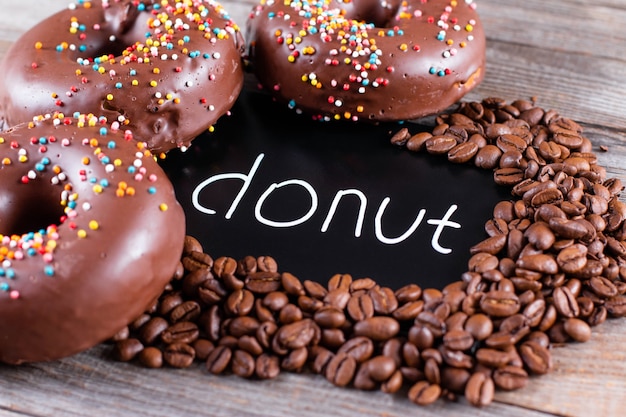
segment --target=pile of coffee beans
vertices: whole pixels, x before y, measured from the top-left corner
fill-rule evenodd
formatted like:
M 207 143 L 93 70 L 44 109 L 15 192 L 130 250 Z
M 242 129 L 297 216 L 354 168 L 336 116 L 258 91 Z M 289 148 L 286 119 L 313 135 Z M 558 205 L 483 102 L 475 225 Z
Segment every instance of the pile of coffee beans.
M 188 236 L 177 274 L 154 305 L 115 337 L 114 356 L 121 361 L 136 361 L 148 367 L 188 367 L 200 360 L 211 374 L 231 373 L 246 378 L 274 378 L 282 371 L 319 373 L 336 386 L 395 393 L 406 387 L 409 399 L 420 406 L 462 395 L 474 406 L 485 406 L 493 400 L 495 390 L 513 390 L 526 386 L 530 376 L 544 374 L 552 370 L 551 345 L 573 341 L 586 342 L 591 336 L 591 329 L 608 318 L 626 316 L 626 205 L 617 198 L 623 187 L 619 179 L 607 178 L 579 124 L 536 106 L 530 101 L 518 100 L 510 104 L 494 97 L 482 101 L 462 104 L 456 113 L 440 115 L 432 132 L 411 133 L 407 127 L 394 134 L 390 142 L 409 150 L 444 155 L 453 163 L 470 163 L 493 172 L 495 183 L 511 188 L 511 199 L 495 205 L 492 219 L 485 224 L 486 238 L 471 248 L 467 272 L 457 281 L 441 289 L 425 289 L 413 284 L 394 290 L 368 279 L 338 273 L 324 285 L 281 272 L 272 257 L 211 258 L 194 238 Z

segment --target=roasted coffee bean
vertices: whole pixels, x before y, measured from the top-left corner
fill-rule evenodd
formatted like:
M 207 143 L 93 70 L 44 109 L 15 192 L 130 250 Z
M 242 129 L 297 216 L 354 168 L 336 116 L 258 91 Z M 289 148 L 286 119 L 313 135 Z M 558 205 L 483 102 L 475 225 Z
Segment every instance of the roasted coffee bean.
M 363 336 L 356 336 L 346 341 L 337 351 L 337 353 L 344 352 L 348 354 L 353 357 L 358 362 L 356 363 L 361 363 L 369 359 L 373 355 L 374 351 L 374 345 L 371 339 Z
M 382 315 L 388 315 L 392 313 L 396 310 L 398 306 L 398 302 L 396 297 L 393 291 L 388 287 L 383 287 L 377 286 L 368 291 L 368 293 L 372 300 L 374 311 Z
M 481 341 L 487 339 L 493 332 L 493 323 L 487 315 L 479 313 L 468 317 L 465 323 L 464 328 L 467 332 L 471 334 L 474 339 Z
M 424 308 L 424 303 L 422 299 L 418 301 L 414 301 L 408 302 L 402 305 L 392 312 L 392 316 L 396 319 L 400 321 L 408 321 L 414 319 L 422 312 Z
M 170 322 L 174 324 L 183 321 L 193 321 L 200 316 L 201 312 L 201 307 L 197 302 L 193 301 L 186 301 L 176 307 L 170 312 L 169 317 Z
M 195 358 L 195 351 L 189 344 L 177 342 L 167 345 L 163 352 L 163 358 L 166 363 L 170 366 L 176 368 L 186 368 L 190 366 L 193 362 Z
M 340 288 L 344 289 L 349 291 L 351 285 L 353 281 L 352 276 L 348 274 L 334 274 L 330 279 L 328 283 L 328 290 L 331 291 Z
M 339 328 L 343 326 L 346 322 L 346 318 L 342 310 L 336 308 L 331 306 L 326 306 L 316 311 L 313 317 L 314 321 L 321 327 L 330 329 Z
M 163 365 L 163 354 L 161 350 L 153 346 L 149 346 L 139 352 L 137 356 L 140 363 L 144 366 L 148 368 L 161 368 Z
M 349 300 L 346 307 L 349 315 L 353 320 L 358 321 L 373 317 L 375 312 L 374 307 L 373 301 L 370 295 L 365 293 L 358 295 L 353 295 Z
M 282 287 L 283 287 L 287 294 L 294 296 L 301 296 L 305 295 L 305 291 L 303 286 L 300 280 L 292 274 L 288 273 L 282 273 L 280 277 Z
M 381 385 L 381 391 L 385 393 L 389 393 L 390 394 L 398 392 L 402 387 L 404 382 L 404 378 L 402 372 L 398 369 L 385 381 Z
M 224 308 L 227 313 L 231 315 L 238 316 L 243 316 L 248 315 L 254 306 L 254 296 L 251 291 L 244 289 L 237 289 L 230 294 L 226 300 Z
M 199 331 L 198 327 L 195 323 L 187 321 L 179 322 L 170 326 L 160 334 L 161 339 L 165 344 L 182 343 L 190 344 L 196 340 L 199 336 Z
M 523 388 L 528 384 L 529 378 L 527 372 L 523 368 L 515 366 L 505 366 L 495 370 L 493 373 L 493 379 L 496 386 L 497 387 L 504 390 L 515 390 Z
M 313 320 L 309 319 L 304 319 L 302 320 L 287 324 L 279 328 L 275 336 L 280 346 L 289 349 L 296 349 L 307 346 L 313 339 L 315 335 L 317 326 Z
M 591 337 L 591 329 L 589 325 L 584 321 L 580 319 L 574 318 L 567 318 L 563 323 L 564 329 L 567 334 L 574 340 L 578 342 L 584 342 L 588 341 Z
M 296 349 L 289 352 L 287 356 L 283 358 L 280 365 L 282 369 L 289 371 L 298 371 L 302 369 L 305 365 L 307 361 L 308 357 L 308 349 L 303 347 L 303 348 Z
M 245 288 L 256 294 L 266 294 L 278 290 L 281 286 L 282 278 L 280 274 L 276 272 L 266 271 L 257 271 L 247 275 L 245 281 Z
M 352 356 L 344 352 L 339 352 L 329 361 L 326 367 L 325 375 L 328 380 L 335 385 L 340 386 L 346 386 L 353 380 L 357 366 L 357 362 Z
M 521 306 L 518 298 L 515 293 L 504 291 L 491 291 L 486 293 L 480 302 L 480 306 L 483 311 L 488 314 L 495 317 L 507 317 L 517 313 Z
M 232 355 L 231 362 L 231 369 L 234 374 L 241 377 L 248 378 L 254 374 L 255 370 L 255 366 L 256 362 L 254 358 L 249 352 L 242 350 L 235 350 Z
M 551 355 L 547 348 L 534 341 L 527 341 L 522 343 L 519 349 L 519 352 L 522 359 L 527 368 L 534 374 L 546 374 L 552 367 L 552 362 Z
M 410 388 L 408 392 L 408 398 L 413 402 L 418 405 L 424 406 L 429 405 L 433 403 L 440 397 L 442 392 L 440 386 L 436 384 L 431 384 L 426 381 L 419 381 Z
M 195 356 L 197 360 L 206 362 L 206 360 L 209 354 L 214 348 L 214 344 L 210 341 L 206 339 L 197 339 L 192 343 L 192 347 L 195 352 Z
M 443 342 L 445 347 L 452 350 L 463 351 L 469 349 L 474 343 L 474 339 L 471 333 L 467 331 L 463 330 L 449 330 L 443 337 Z
M 169 326 L 168 321 L 161 317 L 153 317 L 147 322 L 139 329 L 139 340 L 146 345 L 152 345 L 160 336 L 162 332 L 166 330 Z
M 569 288 L 564 286 L 555 288 L 552 294 L 555 308 L 559 314 L 565 317 L 577 317 L 580 312 L 578 304 L 575 297 Z
M 116 342 L 113 352 L 115 359 L 122 362 L 126 362 L 130 361 L 136 357 L 138 353 L 144 349 L 144 346 L 141 341 L 135 338 L 127 338 Z
M 301 309 L 297 306 L 293 304 L 289 303 L 284 306 L 279 312 L 278 318 L 280 322 L 284 324 L 288 324 L 296 322 L 302 320 L 303 314 Z
M 397 335 L 400 329 L 399 321 L 391 317 L 381 316 L 376 316 L 356 322 L 353 327 L 354 335 L 367 337 L 375 341 L 383 341 L 388 339 Z
M 260 379 L 271 379 L 276 377 L 280 372 L 280 362 L 278 357 L 276 356 L 265 353 L 256 358 L 255 367 L 255 375 Z
M 493 400 L 495 392 L 495 388 L 493 380 L 486 374 L 482 372 L 473 373 L 468 380 L 465 389 L 465 397 L 472 405 L 480 407 L 489 405 Z
M 202 269 L 209 270 L 213 267 L 213 260 L 210 255 L 202 252 L 201 250 L 199 251 L 192 250 L 192 251 L 188 253 L 182 258 L 182 262 L 184 267 L 186 271 L 193 272 Z
M 232 351 L 228 346 L 218 345 L 211 351 L 207 357 L 206 362 L 206 367 L 208 371 L 214 374 L 220 374 L 224 372 L 229 365 L 231 361 L 232 355 Z

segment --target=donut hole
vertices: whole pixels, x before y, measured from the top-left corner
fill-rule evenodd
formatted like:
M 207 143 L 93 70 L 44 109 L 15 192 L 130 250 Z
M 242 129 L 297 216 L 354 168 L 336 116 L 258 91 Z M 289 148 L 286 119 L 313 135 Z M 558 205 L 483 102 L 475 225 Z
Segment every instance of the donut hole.
M 368 23 L 380 28 L 391 27 L 395 25 L 392 21 L 397 14 L 401 5 L 401 2 L 396 0 L 373 2 L 363 1 L 349 1 L 345 0 L 341 3 L 341 7 L 345 12 L 345 16 L 346 18 Z
M 27 233 L 44 229 L 53 224 L 59 224 L 61 218 L 64 214 L 63 208 L 60 204 L 60 195 L 61 189 L 57 187 L 51 187 L 41 181 L 33 181 L 27 184 L 20 184 L 11 190 L 3 188 L 0 194 L 0 234 L 7 235 L 22 235 Z

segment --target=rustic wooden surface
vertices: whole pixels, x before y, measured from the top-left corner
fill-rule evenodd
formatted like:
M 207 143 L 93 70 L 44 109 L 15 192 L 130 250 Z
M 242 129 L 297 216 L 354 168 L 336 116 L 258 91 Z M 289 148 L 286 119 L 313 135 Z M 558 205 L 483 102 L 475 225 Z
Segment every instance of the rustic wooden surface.
M 193 415 L 222 416 L 360 416 L 395 417 L 411 415 L 436 416 L 626 416 L 626 320 L 614 320 L 597 327 L 590 342 L 553 348 L 555 367 L 550 375 L 532 379 L 527 388 L 511 393 L 498 393 L 494 404 L 484 409 L 471 408 L 464 399 L 454 403 L 439 401 L 429 408 L 418 409 L 403 396 L 335 388 L 319 376 L 282 374 L 275 380 L 263 382 L 211 376 L 199 364 L 195 370 L 146 370 L 134 365 L 122 364 L 106 359 L 108 348 L 102 345 L 82 354 L 57 362 L 16 367 L 0 366 L 0 417 L 33 416 L 189 416 Z M 510 100 L 535 96 L 540 106 L 553 109 L 584 124 L 588 136 L 595 144 L 600 160 L 610 175 L 626 179 L 626 3 L 622 0 L 525 0 L 479 0 L 479 10 L 488 36 L 488 68 L 485 82 L 467 98 L 474 100 L 494 95 Z M 0 0 L 0 57 L 17 37 L 41 18 L 67 6 L 68 0 Z M 253 0 L 225 0 L 225 6 L 242 27 Z M 599 151 L 599 145 L 607 145 L 608 152 Z

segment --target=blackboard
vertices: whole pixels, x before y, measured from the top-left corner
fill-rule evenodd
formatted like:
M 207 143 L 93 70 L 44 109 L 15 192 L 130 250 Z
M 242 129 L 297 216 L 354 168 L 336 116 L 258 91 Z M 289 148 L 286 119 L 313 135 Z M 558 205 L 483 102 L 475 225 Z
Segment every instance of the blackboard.
M 280 271 L 324 283 L 335 273 L 349 273 L 355 278 L 369 277 L 384 285 L 397 288 L 408 283 L 416 283 L 424 287 L 440 288 L 458 279 L 466 269 L 470 247 L 485 238 L 484 223 L 491 218 L 494 204 L 511 196 L 509 190 L 494 184 L 491 172 L 481 170 L 471 165 L 453 165 L 443 157 L 411 152 L 390 144 L 390 137 L 402 127 L 408 127 L 413 133 L 429 128 L 415 123 L 374 125 L 345 122 L 320 122 L 275 103 L 266 94 L 244 91 L 229 116 L 223 117 L 212 132 L 197 138 L 186 152 L 172 151 L 162 163 L 173 183 L 187 217 L 187 233 L 199 239 L 205 250 L 214 257 L 273 256 L 278 262 Z

